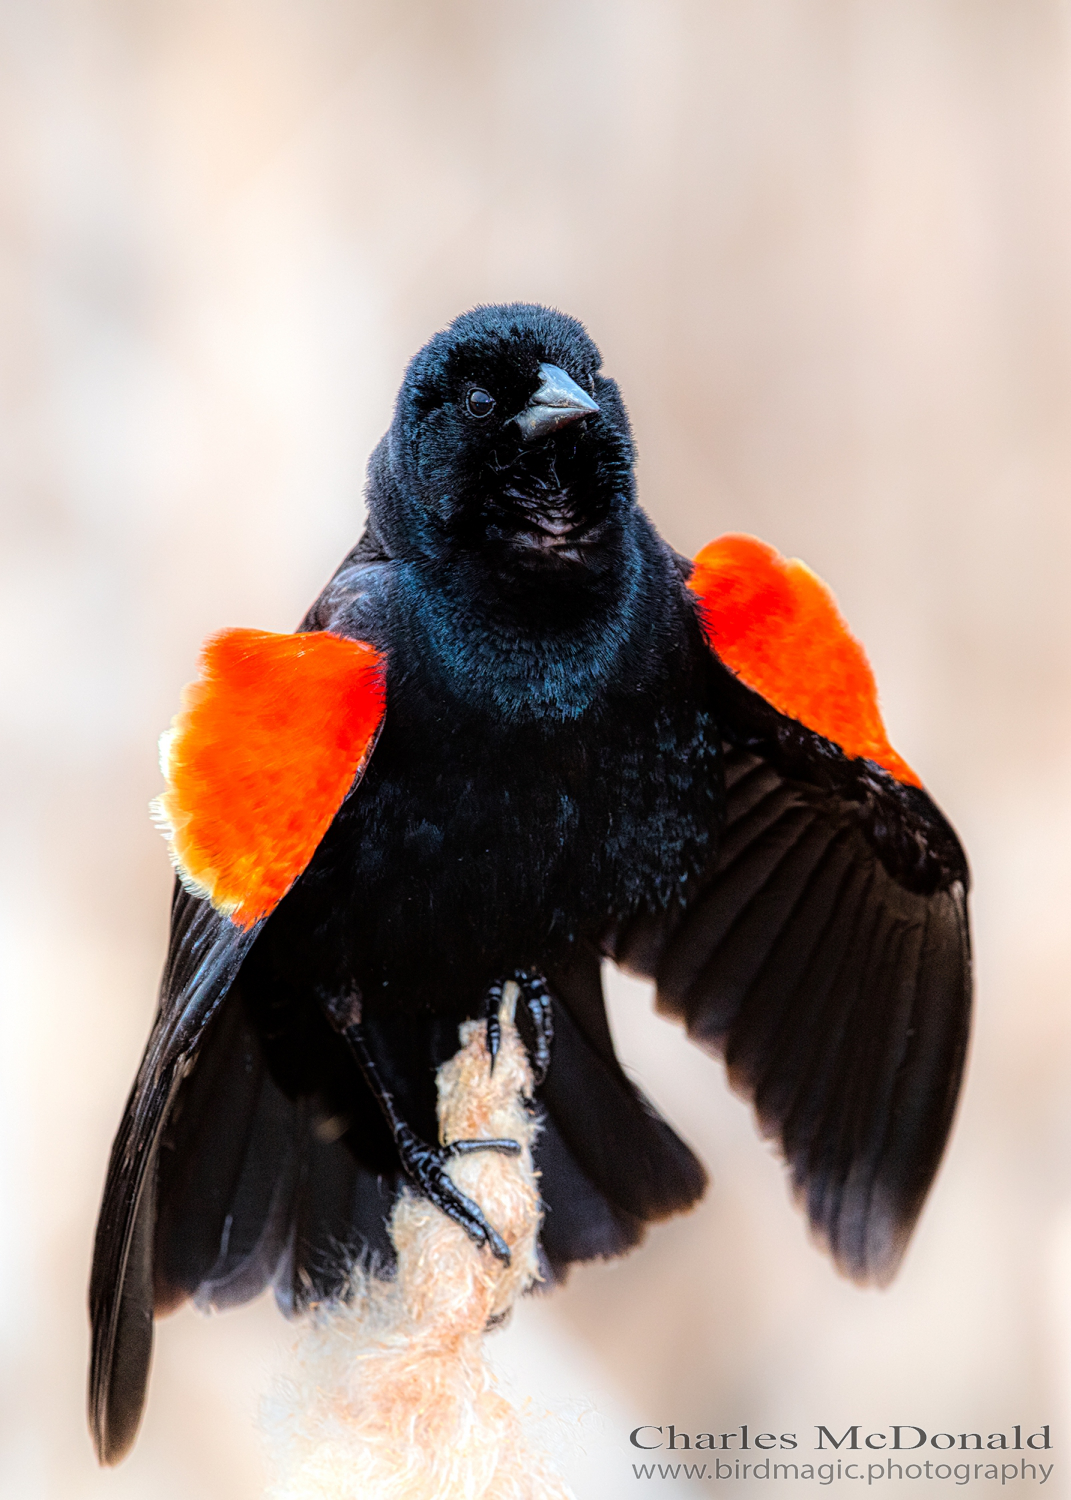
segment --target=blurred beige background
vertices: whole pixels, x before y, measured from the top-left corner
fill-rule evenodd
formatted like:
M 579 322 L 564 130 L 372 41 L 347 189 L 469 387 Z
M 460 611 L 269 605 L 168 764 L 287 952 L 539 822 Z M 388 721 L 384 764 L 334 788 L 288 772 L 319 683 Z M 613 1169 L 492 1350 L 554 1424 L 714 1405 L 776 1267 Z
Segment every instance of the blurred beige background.
M 1046 1493 L 1071 1494 L 1071 1117 L 1069 699 L 1071 416 L 1071 8 L 1061 0 L 458 0 L 4 0 L 0 10 L 0 240 L 2 884 L 0 919 L 0 1493 L 8 1500 L 253 1500 L 264 1482 L 254 1416 L 287 1334 L 270 1301 L 209 1321 L 186 1311 L 160 1327 L 148 1416 L 135 1455 L 117 1472 L 96 1471 L 84 1423 L 85 1283 L 105 1157 L 147 1027 L 164 948 L 170 869 L 146 807 L 159 786 L 155 747 L 207 632 L 231 623 L 290 629 L 361 528 L 362 465 L 386 422 L 405 361 L 433 330 L 473 302 L 514 298 L 554 302 L 586 321 L 627 397 L 638 438 L 642 500 L 673 544 L 690 551 L 723 529 L 748 529 L 805 558 L 830 581 L 875 662 L 892 735 L 961 830 L 974 866 L 978 1015 L 968 1087 L 946 1163 L 899 1281 L 883 1295 L 843 1284 L 808 1241 L 773 1158 L 713 1063 L 652 1015 L 641 985 L 614 985 L 615 1026 L 634 1073 L 709 1163 L 716 1185 L 699 1212 L 661 1228 L 624 1264 L 581 1270 L 562 1294 L 528 1305 L 498 1346 L 516 1384 L 558 1404 L 583 1437 L 564 1457 L 582 1500 L 631 1493 L 629 1428 L 640 1421 L 701 1428 L 917 1423 L 934 1431 L 1053 1424 L 1057 1468 Z M 685 1495 L 704 1487 L 652 1483 L 643 1492 Z

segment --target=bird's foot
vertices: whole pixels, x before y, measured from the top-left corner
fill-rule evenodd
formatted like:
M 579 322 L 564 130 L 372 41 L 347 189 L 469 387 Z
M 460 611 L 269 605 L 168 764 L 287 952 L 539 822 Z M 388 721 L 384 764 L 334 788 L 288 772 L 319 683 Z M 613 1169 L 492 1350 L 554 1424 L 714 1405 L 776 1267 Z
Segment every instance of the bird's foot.
M 540 974 L 522 970 L 514 976 L 520 990 L 520 997 L 531 1033 L 531 1039 L 524 1037 L 531 1061 L 534 1085 L 539 1086 L 545 1080 L 550 1064 L 554 1031 L 552 1001 L 546 979 Z
M 458 1188 L 445 1170 L 449 1158 L 483 1150 L 492 1150 L 509 1155 L 520 1155 L 520 1143 L 509 1139 L 481 1139 L 459 1140 L 442 1147 L 433 1147 L 419 1137 L 406 1124 L 398 1124 L 395 1133 L 395 1140 L 403 1168 L 413 1185 L 441 1211 L 462 1228 L 479 1247 L 485 1246 L 505 1265 L 510 1265 L 510 1250 L 504 1239 L 491 1225 L 478 1205 Z
M 341 1032 L 368 1086 L 380 1107 L 394 1141 L 403 1170 L 413 1185 L 439 1209 L 462 1228 L 479 1247 L 487 1246 L 503 1264 L 510 1265 L 510 1250 L 504 1239 L 489 1223 L 479 1206 L 459 1189 L 446 1172 L 446 1165 L 450 1158 L 481 1150 L 492 1150 L 511 1155 L 520 1155 L 520 1143 L 510 1139 L 486 1139 L 458 1140 L 442 1147 L 432 1146 L 417 1135 L 401 1117 L 390 1091 L 385 1085 L 369 1046 L 360 1015 L 359 999 L 328 1012 L 330 1020 Z
M 532 1067 L 533 1081 L 536 1087 L 544 1081 L 550 1064 L 553 1035 L 553 1019 L 551 998 L 546 979 L 535 971 L 517 970 L 510 978 L 517 987 L 518 997 L 526 1016 L 531 1037 L 524 1037 Z M 487 1045 L 492 1071 L 501 1045 L 501 1025 L 499 1016 L 506 980 L 496 982 L 489 987 L 485 1009 Z

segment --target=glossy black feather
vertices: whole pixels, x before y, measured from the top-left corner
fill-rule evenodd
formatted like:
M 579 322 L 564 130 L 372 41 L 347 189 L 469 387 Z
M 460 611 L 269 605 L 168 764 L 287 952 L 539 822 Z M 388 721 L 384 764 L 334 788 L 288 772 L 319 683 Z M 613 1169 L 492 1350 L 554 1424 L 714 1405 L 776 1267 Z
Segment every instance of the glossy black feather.
M 353 1260 L 389 1268 L 387 1220 L 401 1180 L 399 1155 L 363 1072 L 330 1017 L 358 1003 L 368 1054 L 406 1123 L 430 1142 L 437 1137 L 435 1070 L 457 1049 L 460 1022 L 484 1014 L 489 987 L 525 968 L 547 976 L 556 1030 L 550 1070 L 538 1092 L 543 1266 L 556 1279 L 575 1261 L 618 1254 L 641 1240 L 646 1224 L 693 1203 L 705 1186 L 702 1166 L 621 1071 L 605 1019 L 599 954 L 657 979 L 660 1006 L 726 1057 L 732 1082 L 754 1100 L 762 1128 L 778 1138 L 814 1227 L 849 1274 L 881 1281 L 894 1267 L 940 1158 L 960 1082 L 970 997 L 965 861 L 955 836 L 929 798 L 777 713 L 723 668 L 707 645 L 687 583 L 689 566 L 663 543 L 636 504 L 628 416 L 581 325 L 546 308 L 478 308 L 435 337 L 408 367 L 390 429 L 369 462 L 369 526 L 301 625 L 373 643 L 386 657 L 387 708 L 373 757 L 303 873 L 261 927 L 243 935 L 201 901 L 178 891 L 157 1020 L 112 1155 L 93 1264 L 90 1417 L 102 1459 L 120 1458 L 136 1432 L 151 1349 L 152 1315 L 191 1295 L 203 1306 L 228 1306 L 271 1284 L 285 1311 L 342 1295 Z M 599 409 L 532 443 L 513 419 L 533 399 L 548 363 L 593 398 Z M 494 417 L 477 419 L 467 398 L 474 386 L 494 397 Z
M 643 931 L 625 926 L 610 946 L 616 957 L 656 979 L 660 1008 L 683 1019 L 693 1039 L 724 1054 L 733 1085 L 753 1100 L 763 1129 L 779 1140 L 813 1228 L 847 1275 L 884 1283 L 895 1271 L 943 1150 L 965 1056 L 971 989 L 964 864 L 946 824 L 922 793 L 909 800 L 879 767 L 849 762 L 821 746 L 808 769 L 794 728 L 791 754 L 782 756 L 771 709 L 766 741 L 752 733 L 749 750 L 726 746 L 726 820 L 719 858 L 681 911 L 646 921 Z M 907 862 L 903 850 L 914 847 L 922 856 Z
M 544 1279 L 551 1283 L 563 1280 L 572 1263 L 619 1256 L 639 1244 L 646 1235 L 646 1220 L 619 1207 L 595 1186 L 576 1161 L 551 1116 L 547 1116 L 535 1144 L 534 1163 L 539 1175 L 544 1218 L 539 1239 Z
M 641 1224 L 657 1220 L 692 1206 L 706 1188 L 706 1173 L 694 1155 L 625 1075 L 615 1055 L 606 1020 L 598 962 L 594 955 L 581 952 L 569 969 L 550 979 L 556 995 L 553 1064 L 537 1096 L 577 1166 L 610 1204 Z
M 193 1295 L 206 1306 L 219 1307 L 259 1291 L 271 1278 L 284 1248 L 280 1235 L 270 1233 L 274 1203 L 293 1173 L 295 1109 L 273 1084 L 258 1042 L 245 1022 L 240 994 L 233 988 L 208 1029 L 201 1052 L 171 1114 L 162 1139 L 158 1162 L 155 1299 L 159 1313 Z
M 98 1224 L 90 1286 L 92 1333 L 89 1399 L 90 1424 L 102 1461 L 115 1462 L 127 1451 L 136 1433 L 152 1349 L 153 1271 L 157 1160 L 161 1136 L 184 1078 L 217 1007 L 222 1003 L 259 931 L 238 932 L 228 920 L 176 885 L 172 909 L 172 940 L 156 1018 L 112 1151 Z
M 385 1181 L 373 1174 L 340 1143 L 324 1139 L 307 1117 L 300 1135 L 301 1153 L 290 1217 L 291 1231 L 284 1260 L 275 1282 L 276 1298 L 283 1312 L 293 1313 L 319 1302 L 337 1300 L 345 1291 L 355 1260 L 385 1269 L 393 1265 L 394 1253 L 385 1229 L 397 1187 L 394 1175 Z

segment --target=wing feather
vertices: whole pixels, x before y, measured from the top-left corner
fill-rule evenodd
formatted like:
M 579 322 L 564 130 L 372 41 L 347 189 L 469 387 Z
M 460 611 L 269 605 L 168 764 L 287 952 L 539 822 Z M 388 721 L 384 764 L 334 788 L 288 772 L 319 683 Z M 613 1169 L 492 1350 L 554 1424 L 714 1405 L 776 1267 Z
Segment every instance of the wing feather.
M 580 944 L 570 968 L 548 975 L 554 995 L 554 1041 L 552 1065 L 536 1096 L 556 1126 L 556 1132 L 578 1170 L 612 1208 L 639 1222 L 661 1219 L 691 1205 L 704 1191 L 707 1176 L 695 1156 L 622 1070 L 615 1053 L 606 1018 L 598 956 Z
M 912 788 L 907 802 L 889 774 L 865 762 L 858 782 L 845 758 L 839 785 L 836 747 L 821 746 L 810 781 L 796 725 L 788 756 L 775 737 L 725 747 L 726 812 L 723 837 L 714 867 L 678 909 L 625 922 L 608 946 L 614 959 L 656 979 L 659 1009 L 683 1021 L 693 1041 L 724 1055 L 732 1086 L 752 1100 L 763 1131 L 779 1140 L 796 1190 L 816 1233 L 845 1273 L 861 1281 L 885 1282 L 895 1270 L 940 1159 L 960 1084 L 971 1002 L 963 854 L 946 824 L 922 792 Z
M 280 1193 L 273 1177 L 271 1142 L 285 1111 L 260 1077 L 227 1075 L 233 1092 L 222 1104 L 235 1132 L 220 1155 L 198 1150 L 188 1116 L 185 1130 L 190 1156 L 181 1163 L 204 1206 L 204 1218 L 176 1219 L 183 1188 L 172 1171 L 164 1185 L 174 1196 L 171 1206 L 157 1194 L 161 1146 L 175 1106 L 215 1018 L 271 910 L 299 876 L 345 796 L 359 780 L 375 744 L 385 704 L 381 654 L 366 642 L 320 631 L 283 636 L 230 630 L 207 643 L 202 672 L 163 747 L 168 788 L 158 804 L 184 888 L 175 886 L 169 951 L 154 1024 L 111 1154 L 97 1231 L 90 1287 L 92 1338 L 89 1392 L 90 1425 L 102 1462 L 118 1462 L 137 1434 L 151 1354 L 155 1283 L 164 1309 L 189 1289 L 208 1301 L 239 1297 L 281 1254 Z M 212 1064 L 191 1089 L 212 1101 Z M 234 1048 L 220 1048 L 221 1067 L 229 1067 Z M 340 1147 L 335 1177 L 348 1170 Z M 157 1207 L 165 1209 L 158 1236 Z
M 716 860 L 668 911 L 632 913 L 609 937 L 606 950 L 621 964 L 656 980 L 659 1008 L 683 1021 L 692 1039 L 724 1055 L 732 1085 L 752 1100 L 763 1131 L 779 1140 L 798 1198 L 841 1269 L 858 1280 L 884 1282 L 894 1273 L 940 1160 L 958 1095 L 967 1043 L 971 995 L 966 859 L 955 833 L 886 738 L 871 667 L 825 586 L 800 562 L 786 559 L 752 537 L 725 537 L 683 567 L 710 670 L 710 705 L 723 736 L 724 814 Z
M 90 1286 L 90 1306 L 93 1329 L 89 1398 L 90 1423 L 102 1461 L 114 1464 L 125 1454 L 136 1435 L 152 1348 L 153 1268 L 156 1166 L 162 1131 L 179 1088 L 197 1052 L 206 1028 L 233 981 L 260 928 L 239 930 L 205 903 L 177 888 L 172 917 L 183 951 L 169 960 L 162 1001 L 111 1154 L 97 1232 Z

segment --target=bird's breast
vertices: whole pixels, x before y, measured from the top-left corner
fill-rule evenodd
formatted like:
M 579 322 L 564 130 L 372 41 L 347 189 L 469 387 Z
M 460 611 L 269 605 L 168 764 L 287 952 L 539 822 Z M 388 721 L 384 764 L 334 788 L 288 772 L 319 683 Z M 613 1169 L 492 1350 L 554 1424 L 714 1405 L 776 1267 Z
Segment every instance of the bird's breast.
M 334 953 L 365 995 L 388 992 L 434 1005 L 436 991 L 476 990 L 518 967 L 541 967 L 580 935 L 600 933 L 611 919 L 642 907 L 662 907 L 711 856 L 720 803 L 718 738 L 693 683 L 677 679 L 674 692 L 609 695 L 573 721 L 504 722 L 493 710 L 467 711 L 404 684 L 388 707 L 381 737 L 365 778 L 345 804 L 290 905 L 319 931 L 321 951 Z
M 288 945 L 317 970 L 316 987 L 356 986 L 366 997 L 391 995 L 427 1007 L 448 991 L 470 1005 L 487 984 L 519 967 L 549 966 L 579 936 L 597 936 L 614 920 L 642 908 L 662 908 L 712 857 L 721 808 L 720 737 L 709 711 L 709 656 L 683 592 L 653 540 L 644 554 L 641 534 L 634 577 L 625 567 L 612 607 L 512 627 L 502 612 L 444 608 L 445 594 L 419 595 L 408 572 L 391 594 L 392 612 L 385 638 L 387 701 L 382 731 L 364 778 L 346 800 L 309 866 L 273 919 L 281 955 Z

